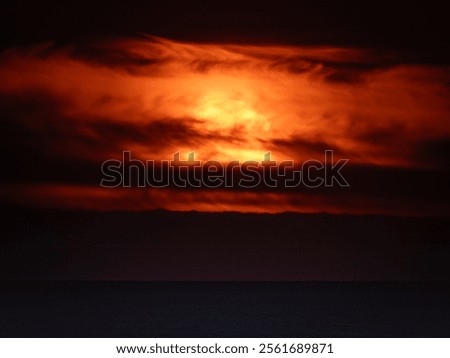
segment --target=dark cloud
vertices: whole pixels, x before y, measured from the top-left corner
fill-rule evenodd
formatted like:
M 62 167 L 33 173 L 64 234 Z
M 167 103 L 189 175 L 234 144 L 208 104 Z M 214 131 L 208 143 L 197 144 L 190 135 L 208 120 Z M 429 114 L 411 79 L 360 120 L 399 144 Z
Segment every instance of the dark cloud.
M 431 166 L 444 168 L 450 171 L 450 138 L 444 138 L 421 142 L 418 146 L 417 150 L 415 154 L 415 159 L 420 162 L 425 163 Z
M 26 92 L 11 96 L 3 96 L 0 101 L 0 118 L 2 129 L 2 138 L 0 145 L 4 165 L 9 169 L 0 177 L 2 182 L 20 182 L 47 181 L 98 182 L 99 168 L 103 161 L 112 158 L 121 158 L 123 151 L 137 145 L 145 146 L 148 151 L 157 153 L 162 149 L 172 146 L 190 145 L 194 146 L 201 142 L 211 140 L 229 142 L 236 141 L 238 137 L 215 132 L 200 132 L 192 125 L 200 121 L 192 118 L 149 118 L 145 121 L 130 124 L 127 120 L 118 121 L 110 118 L 83 118 L 67 116 L 63 111 L 67 104 L 66 99 L 48 93 L 38 92 Z M 154 158 L 141 156 L 142 161 Z
M 1 54 L 3 82 L 0 88 L 1 149 L 7 169 L 1 179 L 3 197 L 32 205 L 49 205 L 67 207 L 147 209 L 159 206 L 167 209 L 301 211 L 316 211 L 421 215 L 447 215 L 449 198 L 448 191 L 448 128 L 443 119 L 448 118 L 448 69 L 444 67 L 410 66 L 394 53 L 348 48 L 238 45 L 183 43 L 157 38 L 141 38 L 60 46 L 46 45 L 7 51 Z M 225 162 L 234 158 L 246 160 L 271 151 L 281 160 L 291 159 L 299 163 L 309 159 L 323 160 L 324 150 L 334 150 L 335 159 L 351 159 L 343 174 L 351 187 L 288 188 L 281 182 L 274 187 L 259 185 L 252 189 L 235 186 L 213 190 L 189 188 L 179 189 L 172 185 L 166 190 L 101 191 L 98 185 L 101 179 L 100 165 L 107 159 L 122 159 L 122 151 L 132 151 L 133 158 L 144 160 L 169 160 L 177 150 L 184 156 L 191 151 L 201 151 L 202 160 L 215 159 Z
M 322 159 L 325 150 L 333 150 L 335 156 L 342 158 L 343 157 L 347 157 L 350 153 L 344 151 L 332 141 L 326 141 L 326 139 L 321 138 L 313 139 L 309 139 L 296 136 L 292 136 L 291 138 L 275 139 L 269 142 L 263 140 L 261 141 L 267 145 L 267 147 L 275 152 L 279 150 L 285 151 L 289 153 L 295 161 L 302 162 L 309 159 Z
M 295 47 L 284 47 L 292 51 L 286 51 L 281 47 L 275 47 L 275 51 L 271 50 L 255 52 L 255 47 L 248 47 L 236 45 L 222 45 L 222 49 L 206 46 L 202 49 L 192 49 L 188 43 L 181 53 L 178 49 L 173 47 L 173 43 L 158 37 L 143 35 L 132 40 L 124 38 L 122 40 L 112 39 L 100 40 L 68 45 L 63 45 L 55 43 L 44 43 L 31 49 L 24 47 L 17 47 L 16 53 L 43 58 L 47 58 L 63 54 L 77 61 L 82 61 L 92 66 L 102 66 L 118 70 L 122 70 L 132 75 L 159 76 L 164 74 L 164 66 L 180 65 L 180 56 L 186 58 L 182 64 L 195 72 L 203 73 L 216 69 L 245 69 L 257 66 L 273 71 L 284 71 L 294 74 L 313 73 L 324 77 L 326 81 L 349 83 L 364 81 L 364 74 L 402 64 L 414 62 L 403 53 L 392 51 L 383 51 L 369 50 L 362 48 L 357 50 L 350 48 L 334 49 L 321 46 L 316 46 L 305 47 L 304 52 L 295 50 Z M 223 50 L 240 57 L 234 59 L 223 55 Z

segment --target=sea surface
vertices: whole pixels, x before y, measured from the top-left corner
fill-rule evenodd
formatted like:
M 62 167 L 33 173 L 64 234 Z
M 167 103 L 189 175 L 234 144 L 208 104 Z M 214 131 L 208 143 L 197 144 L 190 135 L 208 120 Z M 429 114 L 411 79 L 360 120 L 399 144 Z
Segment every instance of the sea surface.
M 3 281 L 0 285 L 0 337 L 238 337 L 450 337 L 450 283 L 442 282 L 174 282 L 90 281 Z

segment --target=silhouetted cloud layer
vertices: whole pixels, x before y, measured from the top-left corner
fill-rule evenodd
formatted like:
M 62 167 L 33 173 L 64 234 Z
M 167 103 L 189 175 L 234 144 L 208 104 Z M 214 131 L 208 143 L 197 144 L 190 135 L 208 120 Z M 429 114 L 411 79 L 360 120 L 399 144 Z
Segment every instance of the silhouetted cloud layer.
M 62 47 L 50 43 L 3 51 L 0 56 L 0 111 L 2 131 L 1 147 L 4 167 L 0 192 L 3 200 L 27 205 L 92 208 L 101 210 L 116 209 L 232 210 L 268 212 L 291 211 L 446 215 L 450 212 L 448 187 L 450 144 L 450 72 L 448 67 L 411 64 L 399 53 L 350 48 L 181 43 L 154 37 L 145 37 L 138 39 L 122 39 Z M 322 159 L 326 149 L 333 149 L 336 160 L 346 158 L 350 160 L 347 172 L 351 188 L 331 188 L 324 190 L 292 191 L 282 187 L 247 190 L 182 190 L 171 187 L 166 189 L 104 189 L 99 187 L 101 162 L 112 158 L 121 158 L 124 149 L 143 160 L 170 160 L 176 151 L 184 156 L 193 151 L 199 160 L 263 160 L 265 152 L 271 151 L 274 159 L 301 162 L 310 159 Z

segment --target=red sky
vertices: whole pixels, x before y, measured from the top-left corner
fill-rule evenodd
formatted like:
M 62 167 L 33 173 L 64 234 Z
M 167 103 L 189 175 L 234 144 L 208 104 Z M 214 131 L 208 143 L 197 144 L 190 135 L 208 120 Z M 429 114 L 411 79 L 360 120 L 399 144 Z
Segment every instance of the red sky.
M 447 188 L 450 145 L 450 70 L 445 66 L 417 64 L 405 61 L 402 53 L 359 48 L 198 43 L 183 43 L 155 37 L 141 37 L 59 46 L 49 43 L 4 50 L 0 56 L 0 110 L 4 127 L 1 147 L 8 170 L 2 178 L 0 194 L 3 199 L 19 205 L 106 210 L 116 209 L 135 210 L 160 208 L 182 210 L 281 212 L 285 211 L 414 215 L 446 215 L 450 214 Z M 197 160 L 262 160 L 269 150 L 275 160 L 293 160 L 300 163 L 308 159 L 321 159 L 325 149 L 334 149 L 336 159 L 349 158 L 349 187 L 315 191 L 251 190 L 107 189 L 100 187 L 100 163 L 111 158 L 120 158 L 123 150 L 132 151 L 134 157 L 146 160 L 169 160 L 176 151 L 183 156 L 195 151 Z

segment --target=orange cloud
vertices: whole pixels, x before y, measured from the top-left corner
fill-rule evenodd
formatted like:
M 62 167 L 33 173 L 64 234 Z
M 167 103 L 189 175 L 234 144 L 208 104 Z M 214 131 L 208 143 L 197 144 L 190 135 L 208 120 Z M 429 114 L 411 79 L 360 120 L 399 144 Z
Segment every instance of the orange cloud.
M 400 55 L 353 48 L 236 45 L 183 43 L 152 37 L 139 39 L 125 39 L 58 48 L 50 44 L 6 50 L 0 56 L 0 108 L 4 128 L 2 150 L 9 156 L 12 167 L 26 167 L 6 175 L 5 185 L 11 185 L 11 181 L 32 181 L 27 188 L 41 194 L 47 192 L 32 182 L 72 182 L 63 193 L 78 193 L 78 180 L 85 171 L 91 186 L 97 174 L 90 174 L 104 160 L 121 156 L 122 150 L 131 150 L 135 157 L 152 160 L 171 159 L 174 152 L 196 152 L 196 157 L 203 160 L 261 160 L 269 150 L 275 159 L 302 161 L 312 158 L 322 158 L 324 149 L 335 149 L 336 158 L 349 158 L 351 165 L 400 168 L 404 170 L 438 170 L 448 168 L 447 156 L 450 140 L 449 114 L 450 110 L 449 67 L 404 64 Z M 252 204 L 254 193 L 203 193 L 200 203 L 192 193 L 184 194 L 183 204 L 157 191 L 150 191 L 147 195 L 161 201 L 167 209 L 270 211 L 352 211 L 346 206 L 323 198 L 304 205 L 286 194 L 272 193 L 278 199 Z M 82 190 L 86 203 L 103 197 L 102 190 L 93 186 L 88 190 Z M 65 198 L 58 206 L 84 206 L 74 196 Z M 119 199 L 113 206 L 129 208 L 124 195 L 116 194 Z M 382 204 L 373 205 L 369 212 L 383 212 Z M 51 171 L 68 171 L 72 176 L 63 177 Z M 59 186 L 55 187 L 46 191 L 57 194 Z

